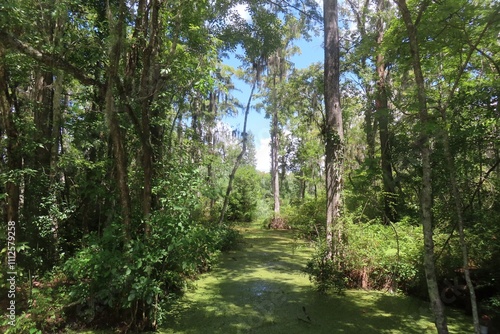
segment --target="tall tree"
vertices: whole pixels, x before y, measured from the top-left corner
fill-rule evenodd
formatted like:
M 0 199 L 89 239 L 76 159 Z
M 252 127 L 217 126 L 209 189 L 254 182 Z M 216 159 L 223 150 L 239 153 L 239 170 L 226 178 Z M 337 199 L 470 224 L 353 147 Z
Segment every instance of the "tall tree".
M 447 98 L 443 101 L 439 101 L 439 109 L 443 124 L 441 131 L 441 140 L 447 167 L 450 193 L 454 203 L 456 224 L 458 227 L 459 239 L 462 252 L 462 262 L 466 283 L 469 293 L 474 326 L 476 334 L 480 334 L 480 328 L 478 310 L 476 298 L 475 288 L 471 278 L 469 260 L 469 252 L 465 234 L 465 223 L 462 200 L 458 181 L 455 157 L 450 146 L 450 137 L 448 129 L 451 128 L 448 109 L 458 90 L 463 77 L 467 72 L 467 67 L 472 65 L 471 60 L 481 44 L 486 44 L 487 38 L 485 37 L 490 29 L 498 14 L 498 10 L 486 11 L 483 18 L 474 20 L 470 20 L 471 24 L 463 30 L 464 37 L 459 33 L 457 38 L 458 42 L 450 43 L 461 50 L 468 50 L 464 58 L 462 54 L 458 59 L 457 63 L 459 70 L 452 72 L 453 80 L 446 81 L 440 86 L 445 91 L 439 93 Z M 453 17 L 448 17 L 444 24 L 449 25 L 456 24 Z M 467 2 L 461 4 L 457 4 L 457 8 L 466 8 L 470 6 Z M 448 73 L 445 71 L 439 74 L 446 77 Z M 443 11 L 449 12 L 449 8 L 439 8 Z M 471 10 L 470 13 L 476 13 L 476 10 Z M 452 113 L 451 118 L 457 117 Z M 464 11 L 466 14 L 470 11 Z
M 231 193 L 233 185 L 234 178 L 243 158 L 247 151 L 247 143 L 248 139 L 247 128 L 247 122 L 252 100 L 253 98 L 254 92 L 258 82 L 257 78 L 260 77 L 260 72 L 262 68 L 261 64 L 257 63 L 254 63 L 255 72 L 253 76 L 252 86 L 248 100 L 245 110 L 244 118 L 244 122 L 242 135 L 241 150 L 237 157 L 234 165 L 229 176 L 229 180 L 224 199 L 223 205 L 218 221 L 219 225 L 223 223 L 228 206 Z
M 390 125 L 393 113 L 389 104 L 390 85 L 388 60 L 385 55 L 384 38 L 392 11 L 389 0 L 359 1 L 348 0 L 350 11 L 354 17 L 357 29 L 353 30 L 346 36 L 352 46 L 346 56 L 350 60 L 348 66 L 356 75 L 356 80 L 360 80 L 364 99 L 366 104 L 364 112 L 364 126 L 367 149 L 365 154 L 367 158 L 363 162 L 369 170 L 380 171 L 379 175 L 371 174 L 378 177 L 372 181 L 370 185 L 376 185 L 380 179 L 383 187 L 381 196 L 384 206 L 383 210 L 377 210 L 382 212 L 381 218 L 384 223 L 397 221 L 397 200 L 396 189 L 392 167 L 392 136 Z M 380 156 L 375 154 L 377 142 L 377 130 L 380 146 Z
M 267 80 L 265 80 L 265 85 L 267 89 L 267 114 L 271 119 L 271 128 L 270 132 L 271 142 L 271 186 L 273 195 L 274 207 L 274 219 L 280 219 L 280 187 L 286 173 L 284 171 L 286 164 L 282 162 L 282 166 L 281 176 L 279 171 L 280 167 L 280 152 L 284 146 L 282 141 L 283 137 L 281 120 L 287 117 L 283 101 L 285 93 L 283 92 L 285 83 L 288 78 L 288 73 L 290 68 L 289 57 L 295 53 L 297 49 L 291 46 L 292 41 L 298 37 L 301 29 L 301 23 L 293 17 L 287 15 L 280 44 L 276 51 L 269 57 L 267 68 Z
M 118 80 L 120 59 L 124 45 L 123 41 L 125 29 L 125 14 L 126 6 L 125 1 L 119 1 L 118 7 L 114 8 L 108 1 L 107 6 L 108 23 L 110 23 L 109 54 L 109 64 L 107 72 L 105 95 L 105 112 L 111 140 L 113 148 L 113 154 L 116 171 L 116 180 L 119 191 L 124 234 L 126 239 L 130 238 L 132 217 L 132 207 L 128 180 L 127 161 L 127 157 L 120 128 L 119 120 L 116 108 L 115 96 L 114 91 L 115 85 Z
M 327 198 L 326 211 L 326 233 L 327 257 L 333 260 L 338 250 L 335 249 L 341 241 L 341 230 L 339 224 L 341 200 L 341 196 L 343 181 L 343 152 L 344 148 L 342 115 L 340 101 L 340 46 L 338 16 L 338 5 L 337 0 L 324 0 L 324 46 L 325 52 L 324 75 L 324 87 L 325 109 L 326 121 L 324 127 L 325 144 L 326 155 L 325 159 L 326 177 L 326 194 Z M 334 240 L 338 244 L 334 245 Z
M 436 326 L 438 333 L 443 334 L 448 333 L 447 321 L 444 312 L 444 307 L 440 298 L 435 267 L 432 213 L 432 189 L 429 132 L 432 124 L 429 116 L 425 83 L 421 65 L 419 40 L 418 40 L 416 24 L 413 19 L 410 11 L 405 0 L 395 0 L 407 30 L 409 41 L 411 57 L 417 92 L 418 111 L 420 124 L 420 130 L 418 143 L 422 162 L 422 176 L 420 196 L 420 207 L 424 238 L 424 263 L 428 293 L 430 300 Z M 423 11 L 426 5 L 425 1 L 420 10 Z M 420 17 L 421 11 L 417 16 Z M 415 19 L 418 23 L 419 18 Z
M 384 14 L 389 8 L 387 0 L 377 0 L 377 20 L 376 24 L 377 36 L 377 42 L 378 50 L 376 58 L 376 69 L 378 77 L 376 93 L 376 100 L 375 104 L 377 121 L 379 126 L 379 133 L 381 152 L 381 159 L 382 177 L 384 193 L 383 192 L 384 204 L 384 215 L 383 220 L 393 222 L 397 220 L 396 196 L 395 183 L 392 168 L 392 156 L 391 152 L 392 148 L 390 130 L 389 132 L 390 112 L 388 101 L 387 74 L 386 61 L 381 49 L 385 30 Z
M 274 207 L 273 209 L 274 215 L 273 219 L 278 219 L 280 214 L 280 193 L 279 170 L 279 151 L 280 147 L 279 138 L 279 117 L 278 113 L 279 107 L 279 102 L 277 98 L 277 83 L 281 82 L 284 78 L 283 67 L 283 63 L 285 60 L 280 54 L 284 51 L 280 49 L 275 52 L 275 54 L 270 58 L 269 67 L 272 72 L 271 75 L 271 93 L 272 97 L 271 106 L 271 171 L 271 186 L 273 195 Z

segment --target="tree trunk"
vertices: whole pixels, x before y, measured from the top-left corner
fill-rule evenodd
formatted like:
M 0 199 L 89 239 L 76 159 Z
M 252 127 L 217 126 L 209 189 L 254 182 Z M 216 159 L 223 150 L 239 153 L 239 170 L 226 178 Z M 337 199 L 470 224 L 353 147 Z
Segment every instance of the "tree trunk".
M 271 169 L 272 189 L 274 204 L 273 219 L 279 218 L 280 214 L 280 187 L 278 167 L 279 167 L 279 157 L 278 153 L 279 147 L 278 120 L 278 112 L 277 108 L 276 101 L 273 101 L 272 125 L 271 132 Z M 274 84 L 273 91 L 276 89 Z
M 363 87 L 365 91 L 366 98 L 366 104 L 364 107 L 364 130 L 367 144 L 365 162 L 368 162 L 369 169 L 374 169 L 375 157 L 376 136 L 377 132 L 377 118 L 372 103 L 373 91 L 371 83 L 366 79 Z M 353 15 L 355 16 L 355 20 L 361 40 L 367 40 L 373 37 L 367 33 L 367 17 L 370 10 L 370 1 L 366 0 L 361 4 L 359 1 L 347 0 L 349 6 Z M 362 71 L 367 68 L 367 64 L 368 56 L 364 55 L 360 57 L 360 65 L 361 71 L 358 71 L 358 76 L 362 76 Z
M 442 130 L 442 139 L 446 161 L 448 168 L 451 192 L 454 202 L 460 242 L 462 253 L 462 258 L 465 278 L 467 287 L 469 291 L 475 334 L 480 334 L 480 326 L 478 310 L 475 291 L 470 275 L 468 250 L 464 232 L 464 220 L 463 215 L 464 209 L 463 207 L 456 175 L 455 160 L 450 148 L 450 144 L 448 132 L 448 123 L 446 110 L 450 104 L 455 94 L 458 90 L 460 81 L 474 52 L 481 41 L 486 31 L 490 28 L 491 24 L 496 16 L 492 16 L 485 25 L 481 33 L 478 37 L 475 43 L 471 44 L 469 51 L 466 56 L 460 69 L 456 75 L 455 81 L 449 93 L 448 98 L 444 106 L 440 108 L 441 116 L 444 122 L 445 126 Z M 483 180 L 482 170 L 482 159 L 480 159 L 480 180 Z M 478 151 L 482 152 L 481 146 L 482 142 L 480 140 Z M 480 191 L 478 191 L 478 198 L 479 200 Z M 479 207 L 481 208 L 481 203 Z
M 54 88 L 53 108 L 52 121 L 51 147 L 50 158 L 50 177 L 52 185 L 56 181 L 57 171 L 57 165 L 59 156 L 60 146 L 59 146 L 61 134 L 62 114 L 62 103 L 61 105 L 63 89 L 64 73 L 61 71 L 57 71 L 56 79 L 53 84 Z
M 341 240 L 338 223 L 340 214 L 343 168 L 343 131 L 342 116 L 340 104 L 340 53 L 338 19 L 338 7 L 337 0 L 324 0 L 324 45 L 325 51 L 324 86 L 326 121 L 324 130 L 326 149 L 325 168 L 326 166 L 326 193 L 327 197 L 326 228 L 327 255 L 329 259 L 333 259 L 338 252 L 335 248 Z M 334 244 L 334 230 L 337 229 L 335 236 L 336 239 Z
M 364 129 L 366 137 L 367 146 L 366 155 L 367 156 L 366 160 L 368 160 L 371 169 L 375 162 L 375 148 L 376 138 L 377 118 L 373 114 L 373 109 L 370 97 L 374 93 L 370 92 L 370 87 L 365 87 L 367 94 L 369 100 L 365 108 L 364 117 Z
M 463 268 L 467 287 L 469 291 L 474 326 L 476 334 L 480 334 L 480 328 L 477 304 L 475 290 L 470 275 L 468 250 L 464 232 L 464 223 L 462 203 L 457 181 L 456 177 L 455 160 L 450 150 L 448 133 L 444 129 L 442 137 L 445 155 L 449 173 L 449 177 L 451 193 L 453 197 L 458 225 L 459 237 L 462 253 Z M 442 112 L 446 124 L 445 111 Z
M 229 182 L 227 187 L 222 209 L 219 217 L 218 224 L 221 225 L 224 221 L 225 215 L 229 202 L 229 198 L 231 194 L 232 189 L 232 185 L 235 175 L 243 157 L 246 152 L 247 140 L 247 135 L 246 131 L 247 125 L 247 121 L 252 99 L 257 83 L 257 73 L 252 86 L 252 87 L 245 111 L 243 131 L 242 134 L 242 149 L 240 153 L 237 157 L 235 163 L 231 172 L 229 176 Z
M 305 174 L 303 170 L 301 170 L 300 173 L 299 185 L 300 201 L 302 202 L 305 198 L 306 191 L 307 187 L 307 183 L 305 178 Z
M 53 92 L 52 107 L 52 119 L 50 155 L 50 181 L 51 185 L 55 185 L 57 174 L 57 166 L 60 152 L 61 132 L 62 127 L 63 97 L 62 99 L 64 88 L 64 71 L 60 70 L 54 70 Z M 50 42 L 55 49 L 59 48 L 66 20 L 66 15 L 58 14 L 50 24 L 51 28 L 49 30 L 51 31 Z M 55 6 L 60 5 L 61 0 L 55 0 Z M 57 234 L 57 226 L 54 227 Z
M 57 71 L 55 79 L 53 83 L 54 87 L 52 113 L 51 145 L 50 158 L 50 191 L 56 193 L 56 206 L 60 203 L 62 194 L 57 189 L 57 184 L 61 181 L 57 179 L 58 175 L 58 169 L 57 165 L 59 160 L 60 148 L 61 127 L 62 121 L 62 105 L 61 105 L 63 89 L 64 75 L 62 71 Z M 52 229 L 54 242 L 53 247 L 55 248 L 54 257 L 54 261 L 57 261 L 59 257 L 58 251 L 59 243 L 59 218 L 51 214 Z
M 379 127 L 379 133 L 381 149 L 381 160 L 382 178 L 384 190 L 383 199 L 384 197 L 384 214 L 383 221 L 388 224 L 387 220 L 394 222 L 398 220 L 396 205 L 397 205 L 396 197 L 395 184 L 392 169 L 391 142 L 389 128 L 390 111 L 388 105 L 388 100 L 386 84 L 386 71 L 384 55 L 378 52 L 376 62 L 378 78 L 376 100 L 376 116 Z M 378 34 L 377 39 L 377 45 L 380 47 L 383 41 L 384 31 L 384 24 L 382 14 L 387 8 L 387 0 L 378 0 L 377 5 L 377 11 L 379 14 L 376 25 Z
M 127 160 L 120 129 L 118 116 L 115 107 L 115 103 L 113 89 L 118 73 L 118 69 L 122 45 L 123 29 L 123 25 L 125 18 L 125 4 L 123 0 L 119 4 L 118 22 L 112 25 L 110 52 L 105 95 L 105 113 L 108 127 L 113 148 L 113 155 L 116 171 L 116 180 L 119 191 L 125 241 L 130 238 L 131 218 L 131 201 L 128 183 Z M 108 18 L 109 22 L 115 22 L 112 12 L 108 2 Z
M 51 148 L 52 122 L 53 92 L 52 88 L 53 82 L 53 73 L 51 72 L 42 71 L 41 73 L 35 74 L 35 91 L 36 106 L 34 112 L 34 121 L 36 129 L 35 139 L 38 144 L 35 153 L 35 158 L 34 165 L 36 169 L 44 173 L 48 174 L 50 169 Z
M 22 158 L 19 149 L 18 132 L 15 126 L 13 115 L 20 113 L 17 109 L 15 114 L 12 109 L 12 102 L 9 95 L 7 71 L 5 67 L 4 57 L 5 53 L 5 48 L 0 41 L 0 108 L 1 122 L 3 130 L 1 134 L 7 138 L 6 152 L 7 162 L 7 167 L 8 171 L 19 171 L 22 167 Z M 13 221 L 17 223 L 19 216 L 20 194 L 20 179 L 8 179 L 6 185 L 6 189 L 7 197 L 4 212 L 5 222 Z
M 215 173 L 213 163 L 213 158 L 216 154 L 216 148 L 215 150 L 216 141 L 215 130 L 218 107 L 220 96 L 218 91 L 211 91 L 209 97 L 209 101 L 208 112 L 210 116 L 210 120 L 208 123 L 208 127 L 206 137 L 206 141 L 208 144 L 208 153 L 210 157 L 207 166 L 207 182 L 210 189 L 216 189 L 215 180 Z M 209 209 L 210 215 L 216 203 L 216 197 L 212 195 L 209 199 Z
M 154 173 L 154 152 L 151 141 L 151 105 L 154 93 L 154 84 L 152 80 L 155 65 L 154 60 L 156 57 L 158 49 L 159 9 L 159 5 L 157 1 L 153 0 L 151 4 L 149 20 L 144 18 L 141 31 L 145 34 L 142 38 L 146 39 L 149 30 L 149 37 L 141 58 L 143 62 L 140 84 L 139 97 L 141 100 L 141 136 L 142 152 L 143 182 L 142 206 L 143 218 L 146 223 L 145 228 L 145 234 L 149 235 L 151 231 L 148 220 L 153 204 L 152 190 Z M 150 20 L 150 28 L 145 25 Z M 149 14 L 144 12 L 143 17 Z
M 395 0 L 398 6 L 406 27 L 409 39 L 412 62 L 417 89 L 420 125 L 419 144 L 422 162 L 422 187 L 420 195 L 421 209 L 424 239 L 424 264 L 429 296 L 436 326 L 438 333 L 443 334 L 447 334 L 448 330 L 446 317 L 444 313 L 444 307 L 439 293 L 435 268 L 432 217 L 432 187 L 429 137 L 428 133 L 430 123 L 428 115 L 427 102 L 424 79 L 421 67 L 416 27 L 415 27 L 405 0 Z

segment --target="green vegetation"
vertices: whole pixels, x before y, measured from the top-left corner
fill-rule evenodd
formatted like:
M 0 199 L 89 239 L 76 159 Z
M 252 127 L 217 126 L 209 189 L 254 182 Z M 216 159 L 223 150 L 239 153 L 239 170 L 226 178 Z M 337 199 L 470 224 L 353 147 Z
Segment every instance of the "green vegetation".
M 244 331 L 251 331 L 257 333 L 331 333 L 333 327 L 337 332 L 354 333 L 361 331 L 372 333 L 433 333 L 433 327 L 430 310 L 425 302 L 399 294 L 385 292 L 346 290 L 342 295 L 332 294 L 318 294 L 313 288 L 303 270 L 305 264 L 311 255 L 312 249 L 307 243 L 292 240 L 292 231 L 267 231 L 254 224 L 250 226 L 246 224 L 241 227 L 244 238 L 239 248 L 223 255 L 220 263 L 211 273 L 203 275 L 195 284 L 195 289 L 189 292 L 173 305 L 168 324 L 159 330 L 159 333 L 236 333 Z M 451 333 L 466 333 L 472 330 L 467 318 L 457 311 L 450 310 Z
M 495 0 L 324 0 L 322 9 L 316 0 L 164 0 L 54 1 L 3 0 L 0 5 L 0 203 L 3 223 L 0 227 L 0 309 L 7 311 L 0 321 L 0 332 L 38 334 L 94 330 L 108 332 L 215 332 L 239 331 L 308 333 L 331 332 L 480 332 L 480 325 L 499 330 L 500 316 L 500 134 L 500 14 L 500 3 Z M 294 63 L 301 41 L 323 38 L 324 61 L 304 66 Z M 257 144 L 269 139 L 269 172 L 257 171 Z M 269 121 L 268 138 L 261 138 L 266 124 L 249 129 L 256 111 Z M 227 124 L 234 116 L 241 125 Z

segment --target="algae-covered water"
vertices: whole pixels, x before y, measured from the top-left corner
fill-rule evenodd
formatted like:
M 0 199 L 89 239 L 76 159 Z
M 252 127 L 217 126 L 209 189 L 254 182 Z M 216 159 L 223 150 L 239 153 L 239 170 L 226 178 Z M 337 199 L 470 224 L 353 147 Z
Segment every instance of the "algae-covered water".
M 315 291 L 307 276 L 302 271 L 312 251 L 307 245 L 294 242 L 291 231 L 278 231 L 263 229 L 254 225 L 241 228 L 244 239 L 239 249 L 223 255 L 220 264 L 212 271 L 203 275 L 194 283 L 195 287 L 173 305 L 166 324 L 159 332 L 165 334 L 176 333 L 283 333 L 290 334 L 315 333 L 436 333 L 428 306 L 423 302 L 409 297 L 378 292 L 356 291 L 347 291 L 344 295 L 328 294 L 321 294 Z M 449 318 L 450 333 L 472 333 L 471 320 L 450 309 Z

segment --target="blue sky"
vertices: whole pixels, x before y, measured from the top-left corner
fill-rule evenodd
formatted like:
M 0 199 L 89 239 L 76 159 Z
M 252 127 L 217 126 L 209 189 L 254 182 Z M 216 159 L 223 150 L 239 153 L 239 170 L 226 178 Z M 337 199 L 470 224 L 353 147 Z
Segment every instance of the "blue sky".
M 258 114 L 255 110 L 251 110 L 248 117 L 247 130 L 253 134 L 255 139 L 257 166 L 257 170 L 269 172 L 270 168 L 270 150 L 269 146 L 270 140 L 270 136 L 269 132 L 270 126 L 270 120 L 265 118 L 263 113 Z M 314 36 L 311 41 L 301 40 L 294 42 L 301 50 L 301 54 L 296 55 L 291 58 L 291 62 L 295 63 L 295 68 L 307 68 L 311 63 L 323 62 L 324 58 L 324 53 L 322 45 L 323 41 L 323 36 Z M 242 104 L 246 105 L 249 97 L 251 87 L 244 82 L 233 78 L 236 88 L 240 91 L 234 91 L 233 94 Z M 232 128 L 236 128 L 241 131 L 243 127 L 244 115 L 243 109 L 236 117 L 227 117 L 222 120 L 231 125 Z M 223 61 L 227 64 L 236 67 L 241 65 L 239 61 L 232 56 L 230 59 Z

